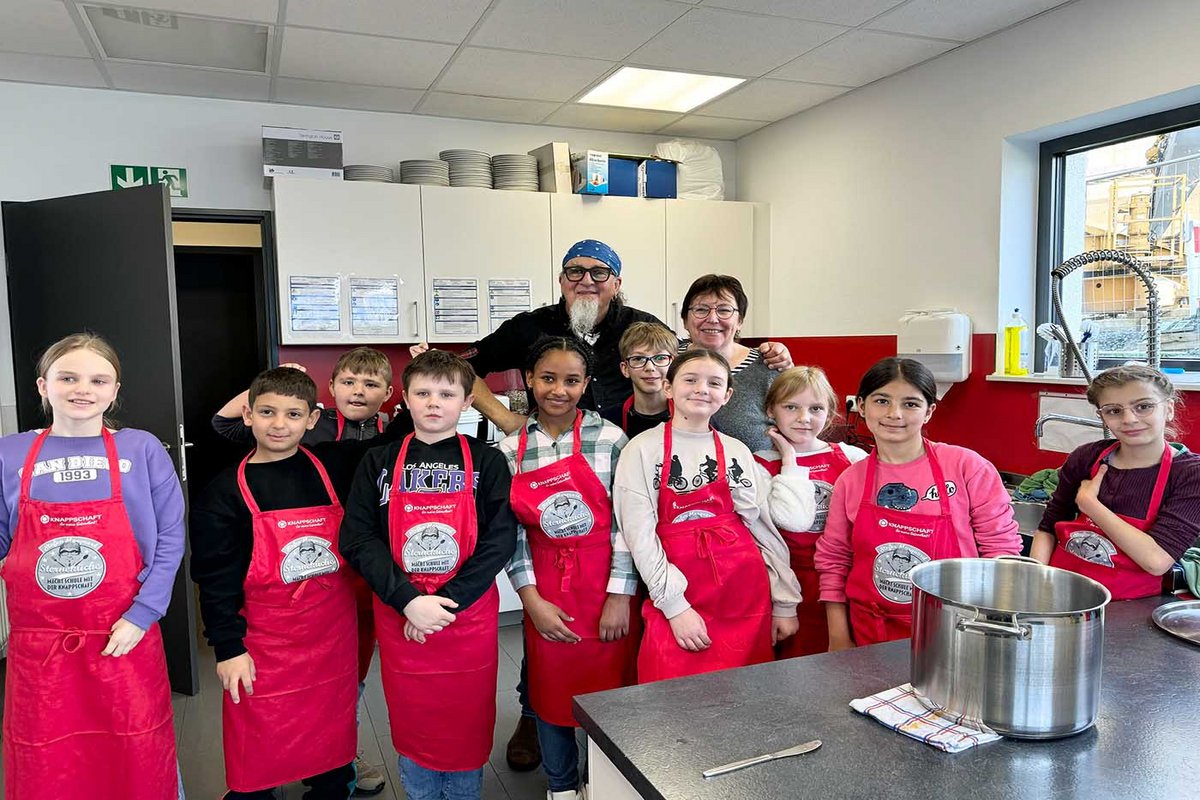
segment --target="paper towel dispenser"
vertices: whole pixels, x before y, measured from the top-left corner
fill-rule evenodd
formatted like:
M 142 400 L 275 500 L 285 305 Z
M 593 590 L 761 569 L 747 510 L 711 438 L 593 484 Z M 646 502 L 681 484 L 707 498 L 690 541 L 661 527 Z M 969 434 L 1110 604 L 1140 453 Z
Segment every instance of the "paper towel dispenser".
M 936 379 L 939 400 L 952 383 L 965 381 L 969 377 L 971 366 L 971 321 L 967 315 L 951 308 L 906 311 L 900 319 L 897 340 L 897 353 L 899 357 L 917 360 L 930 369 Z

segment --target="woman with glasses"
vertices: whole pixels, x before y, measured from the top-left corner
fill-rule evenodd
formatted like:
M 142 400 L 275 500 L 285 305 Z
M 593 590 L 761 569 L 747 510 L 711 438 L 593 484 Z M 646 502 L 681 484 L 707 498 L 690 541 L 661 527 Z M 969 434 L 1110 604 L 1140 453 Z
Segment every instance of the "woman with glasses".
M 1079 573 L 1105 584 L 1116 601 L 1160 594 L 1163 576 L 1200 534 L 1200 459 L 1181 445 L 1171 445 L 1166 439 L 1177 434 L 1173 425 L 1180 399 L 1170 379 L 1156 368 L 1128 364 L 1103 371 L 1088 386 L 1087 396 L 1116 442 L 1105 440 L 1087 443 L 1076 449 L 1061 468 L 1059 483 L 1034 538 L 1032 555 L 1044 563 Z
M 737 339 L 748 309 L 748 298 L 739 280 L 734 276 L 710 274 L 696 279 L 685 294 L 681 314 L 690 340 L 680 349 L 705 348 L 719 352 L 731 365 L 734 392 L 730 401 L 712 417 L 714 428 L 743 441 L 752 452 L 772 448 L 772 443 L 766 432 L 771 425 L 764 410 L 764 398 L 778 373 L 766 364 L 759 351 L 740 344 Z M 748 471 L 751 465 L 736 465 Z

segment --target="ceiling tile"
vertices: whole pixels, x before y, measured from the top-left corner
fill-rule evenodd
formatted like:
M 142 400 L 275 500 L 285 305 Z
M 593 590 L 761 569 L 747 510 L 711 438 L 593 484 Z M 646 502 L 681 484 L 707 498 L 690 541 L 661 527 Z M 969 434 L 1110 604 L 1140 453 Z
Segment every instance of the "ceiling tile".
M 398 112 L 411 112 L 424 94 L 424 90 L 420 90 L 303 80 L 288 78 L 276 78 L 274 100 L 278 102 L 305 105 L 367 110 Z
M 434 88 L 439 90 L 463 94 L 564 102 L 569 100 L 612 68 L 614 64 L 606 61 L 562 56 L 476 48 L 464 48 Z
M 705 114 L 722 117 L 771 121 L 782 119 L 844 93 L 849 90 L 842 87 L 820 85 L 782 80 L 759 79 L 727 94 L 702 108 Z
M 288 0 L 286 24 L 398 37 L 456 43 L 462 42 L 488 6 L 489 0 L 353 0 L 349 2 L 332 2 L 328 0 Z
M 250 75 L 240 73 L 157 66 L 110 63 L 108 69 L 115 88 L 143 92 L 188 95 L 192 96 L 249 100 L 267 100 L 269 95 L 270 78 L 266 76 Z
M 704 7 L 716 7 L 841 25 L 856 26 L 900 4 L 904 0 L 701 0 Z
M 940 55 L 954 47 L 954 43 L 860 30 L 855 30 L 806 54 L 771 74 L 771 78 L 777 78 L 853 86 L 860 86 Z
M 572 104 L 564 107 L 546 119 L 543 124 L 570 127 L 652 133 L 679 119 L 681 115 L 665 112 Z
M 470 44 L 566 55 L 584 54 L 590 57 L 614 60 L 623 59 L 688 10 L 686 6 L 661 0 L 605 0 L 604 4 L 589 0 L 501 0 L 471 38 Z
M 665 135 L 731 140 L 737 139 L 768 124 L 764 121 L 728 119 L 716 117 L 709 117 L 692 114 L 658 132 Z
M 0 50 L 51 55 L 87 57 L 91 55 L 74 23 L 63 4 L 46 0 L 3 0 L 0 4 Z
M 106 87 L 106 83 L 92 59 L 62 57 L 0 52 L 0 80 L 91 87 Z
M 720 10 L 693 9 L 629 57 L 630 64 L 712 72 L 731 75 L 757 77 L 843 32 L 846 28 L 818 23 L 772 17 L 755 16 Z
M 230 19 L 275 23 L 277 19 L 279 2 L 275 0 L 138 0 L 156 10 L 181 13 L 193 15 L 220 17 Z M 100 3 L 92 3 L 82 0 L 83 4 L 94 5 L 106 3 L 120 5 L 112 0 L 100 0 Z M 133 8 L 141 8 L 134 3 Z
M 1066 2 L 1066 0 L 1006 0 L 1002 3 L 995 0 L 913 0 L 907 4 L 888 13 L 871 23 L 870 28 L 895 32 L 965 41 L 970 41 L 1006 27 Z
M 456 50 L 453 45 L 439 44 L 286 27 L 279 69 L 280 76 L 416 89 L 427 89 Z
M 518 123 L 538 123 L 559 107 L 560 103 L 531 100 L 515 100 L 489 97 L 462 95 L 439 92 L 430 92 L 419 108 L 419 113 L 437 116 L 444 116 Z

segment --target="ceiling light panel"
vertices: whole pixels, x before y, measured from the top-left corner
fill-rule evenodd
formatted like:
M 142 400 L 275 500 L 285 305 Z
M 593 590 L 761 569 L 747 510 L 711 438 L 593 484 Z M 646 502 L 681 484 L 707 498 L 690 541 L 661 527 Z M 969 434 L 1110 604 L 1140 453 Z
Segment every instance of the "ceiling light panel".
M 744 82 L 743 78 L 738 78 L 636 68 L 623 67 L 580 99 L 579 103 L 678 112 L 686 112 L 726 92 Z
M 263 25 L 201 18 L 167 12 L 129 7 L 83 6 L 86 18 L 105 57 L 113 59 L 265 73 L 270 29 Z

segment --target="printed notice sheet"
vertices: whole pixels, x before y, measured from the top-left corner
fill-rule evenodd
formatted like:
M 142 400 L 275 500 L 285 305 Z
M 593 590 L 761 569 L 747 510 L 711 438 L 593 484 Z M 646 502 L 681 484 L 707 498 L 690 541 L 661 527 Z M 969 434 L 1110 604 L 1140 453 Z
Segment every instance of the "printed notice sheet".
M 357 336 L 362 335 L 399 336 L 399 305 L 398 290 L 400 282 L 398 278 L 391 278 L 351 278 L 350 283 L 350 299 L 351 333 Z
M 489 319 L 490 331 L 494 331 L 505 321 L 520 313 L 532 310 L 532 298 L 531 281 L 527 279 L 489 279 L 488 285 Z
M 435 278 L 432 280 L 431 295 L 435 335 L 455 335 L 459 334 L 478 335 L 480 326 L 479 293 L 478 278 Z
M 340 297 L 341 291 L 341 279 L 337 276 L 289 276 L 289 297 L 291 328 L 292 332 L 330 331 L 329 332 L 341 331 Z

